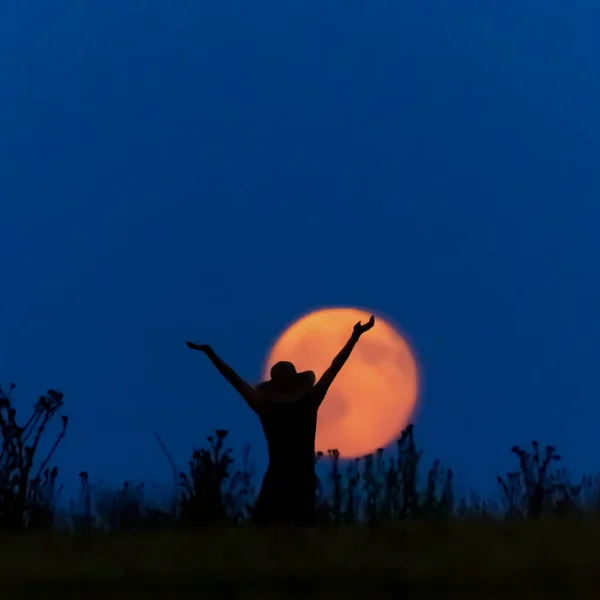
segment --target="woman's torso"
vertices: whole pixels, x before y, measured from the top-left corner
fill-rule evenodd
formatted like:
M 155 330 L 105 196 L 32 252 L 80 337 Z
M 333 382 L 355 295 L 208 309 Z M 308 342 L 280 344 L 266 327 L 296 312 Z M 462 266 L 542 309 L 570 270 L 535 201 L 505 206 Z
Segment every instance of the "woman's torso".
M 301 400 L 290 404 L 274 404 L 270 406 L 259 416 L 267 442 L 269 457 L 269 468 L 271 472 L 275 471 L 279 475 L 284 476 L 288 473 L 294 473 L 294 478 L 298 478 L 303 473 L 308 476 L 314 472 L 315 454 L 315 441 L 317 418 L 317 410 L 308 402 Z

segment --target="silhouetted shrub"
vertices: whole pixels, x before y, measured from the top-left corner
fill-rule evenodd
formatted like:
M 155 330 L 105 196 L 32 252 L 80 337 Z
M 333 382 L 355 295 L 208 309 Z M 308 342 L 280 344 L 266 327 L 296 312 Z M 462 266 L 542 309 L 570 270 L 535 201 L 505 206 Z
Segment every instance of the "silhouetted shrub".
M 373 524 L 394 519 L 428 519 L 452 516 L 454 509 L 454 495 L 452 483 L 452 471 L 440 469 L 439 461 L 435 461 L 427 476 L 427 485 L 422 491 L 418 487 L 418 468 L 423 452 L 416 447 L 413 425 L 409 425 L 402 433 L 396 444 L 396 456 L 386 461 L 383 449 L 378 449 L 375 453 L 347 461 L 344 470 L 341 465 L 339 452 L 334 449 L 328 451 L 327 456 L 330 466 L 328 479 L 329 493 L 324 484 L 319 481 L 317 507 L 321 522 L 352 524 L 362 522 Z M 318 452 L 316 460 L 320 460 L 323 454 Z
M 47 426 L 63 406 L 63 395 L 55 390 L 49 390 L 45 396 L 41 396 L 33 407 L 33 413 L 24 425 L 17 424 L 16 410 L 10 396 L 15 387 L 12 383 L 7 394 L 0 387 L 0 437 L 2 444 L 0 452 L 0 531 L 18 531 L 25 528 L 36 529 L 52 526 L 55 511 L 57 496 L 60 490 L 56 486 L 58 472 L 56 468 L 46 468 L 66 432 L 69 417 L 61 416 L 62 428 L 45 458 L 38 466 L 34 464 L 37 449 Z
M 226 430 L 215 430 L 215 436 L 207 437 L 210 447 L 195 450 L 189 465 L 189 474 L 180 473 L 181 496 L 180 517 L 183 523 L 194 526 L 229 520 L 235 522 L 239 522 L 247 518 L 250 506 L 247 500 L 251 490 L 250 477 L 247 462 L 249 451 L 249 445 L 244 448 L 245 469 L 232 472 L 231 467 L 234 461 L 231 456 L 231 448 L 223 449 L 223 442 L 228 433 Z
M 592 478 L 584 478 L 581 484 L 572 484 L 565 469 L 551 469 L 552 465 L 561 459 L 553 446 L 546 446 L 545 451 L 541 452 L 537 441 L 532 441 L 533 452 L 529 452 L 518 446 L 513 446 L 512 451 L 517 457 L 519 462 L 518 470 L 508 472 L 505 478 L 500 476 L 496 479 L 500 485 L 508 519 L 523 518 L 537 519 L 545 514 L 562 515 L 583 510 L 590 497 L 584 494 L 593 489 Z

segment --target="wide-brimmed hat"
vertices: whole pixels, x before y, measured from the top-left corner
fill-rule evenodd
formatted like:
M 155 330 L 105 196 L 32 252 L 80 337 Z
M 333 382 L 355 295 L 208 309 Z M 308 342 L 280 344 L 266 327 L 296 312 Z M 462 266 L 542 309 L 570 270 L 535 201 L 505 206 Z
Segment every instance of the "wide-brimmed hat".
M 264 397 L 270 401 L 278 403 L 289 403 L 301 399 L 314 386 L 316 377 L 314 372 L 309 370 L 301 372 L 297 372 L 295 366 L 290 361 L 281 361 L 273 365 L 270 371 L 271 379 L 257 384 L 254 388 Z

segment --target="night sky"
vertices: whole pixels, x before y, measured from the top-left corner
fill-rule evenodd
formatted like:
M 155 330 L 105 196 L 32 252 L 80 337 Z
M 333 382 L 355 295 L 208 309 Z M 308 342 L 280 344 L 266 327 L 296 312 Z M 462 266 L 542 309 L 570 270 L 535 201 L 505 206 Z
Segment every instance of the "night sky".
M 416 425 L 426 464 L 437 458 L 455 470 L 460 489 L 493 488 L 495 477 L 516 464 L 509 448 L 535 440 L 556 445 L 573 472 L 598 471 L 600 302 L 598 270 L 600 207 L 600 52 L 598 3 L 549 1 L 491 2 L 388 1 L 166 2 L 155 0 L 4 2 L 0 22 L 0 382 L 16 382 L 15 402 L 25 412 L 48 387 L 63 391 L 71 423 L 56 460 L 67 486 L 83 468 L 95 479 L 170 481 L 170 468 L 152 434 L 156 429 L 183 470 L 193 448 L 216 428 L 227 428 L 235 451 L 251 441 L 259 476 L 265 465 L 265 447 L 257 418 L 202 355 L 187 350 L 184 339 L 209 344 L 248 380 L 257 381 L 269 347 L 286 326 L 305 313 L 323 306 L 359 306 L 387 315 L 405 331 L 422 367 L 422 391 Z

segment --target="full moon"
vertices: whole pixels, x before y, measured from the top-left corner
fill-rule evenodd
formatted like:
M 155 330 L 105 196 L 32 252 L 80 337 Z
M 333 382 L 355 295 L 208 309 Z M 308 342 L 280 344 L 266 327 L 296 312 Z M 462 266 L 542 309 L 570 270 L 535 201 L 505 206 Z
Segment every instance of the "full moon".
M 316 440 L 316 449 L 325 452 L 337 448 L 342 458 L 353 458 L 373 452 L 395 440 L 408 423 L 416 407 L 418 391 L 418 371 L 416 361 L 407 342 L 385 319 L 375 314 L 375 326 L 361 337 L 348 360 L 336 378 L 319 410 Z M 271 366 L 282 359 L 293 362 L 298 371 L 313 370 L 318 380 L 350 337 L 354 325 L 359 321 L 366 322 L 372 313 L 354 308 L 327 308 L 305 315 L 287 328 L 272 347 L 264 368 L 264 378 L 268 379 Z

